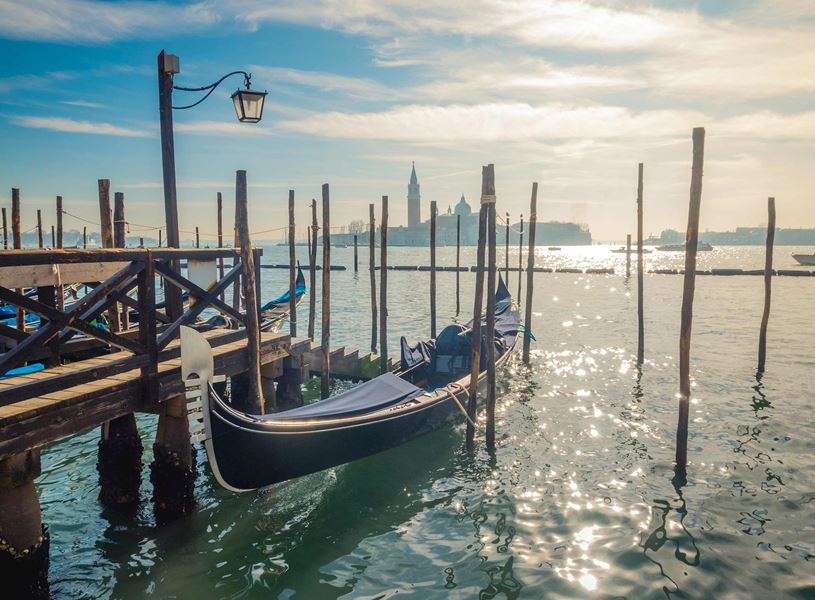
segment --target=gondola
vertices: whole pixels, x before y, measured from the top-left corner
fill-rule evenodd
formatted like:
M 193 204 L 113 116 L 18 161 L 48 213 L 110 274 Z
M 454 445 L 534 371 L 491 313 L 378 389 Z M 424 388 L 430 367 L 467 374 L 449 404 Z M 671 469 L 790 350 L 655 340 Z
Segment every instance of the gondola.
M 402 338 L 402 353 L 399 368 L 327 399 L 289 410 L 267 415 L 250 415 L 237 410 L 222 400 L 212 387 L 212 356 L 206 339 L 190 329 L 182 329 L 182 377 L 201 380 L 201 404 L 202 434 L 210 466 L 218 483 L 231 491 L 246 491 L 263 487 L 333 467 L 392 448 L 451 423 L 466 420 L 467 390 L 470 384 L 471 323 L 445 326 L 436 339 L 412 347 Z M 496 370 L 505 364 L 513 351 L 520 328 L 519 311 L 503 281 L 499 280 L 495 310 Z M 482 326 L 479 384 L 486 380 L 486 327 Z

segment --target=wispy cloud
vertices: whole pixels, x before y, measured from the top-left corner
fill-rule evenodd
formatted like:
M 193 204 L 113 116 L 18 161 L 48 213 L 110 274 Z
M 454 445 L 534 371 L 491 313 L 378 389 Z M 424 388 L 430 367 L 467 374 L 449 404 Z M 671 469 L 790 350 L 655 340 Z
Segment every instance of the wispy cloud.
M 49 130 L 70 133 L 79 133 L 125 137 L 153 137 L 152 133 L 148 131 L 129 128 L 101 122 L 82 121 L 56 117 L 46 117 L 18 116 L 11 119 L 12 123 L 23 127 Z
M 182 133 L 206 135 L 220 135 L 251 136 L 265 136 L 274 134 L 274 130 L 270 127 L 266 127 L 260 124 L 249 124 L 236 122 L 200 120 L 202 121 L 180 122 L 174 123 L 174 131 L 177 133 Z
M 61 103 L 66 105 L 84 108 L 93 108 L 100 109 L 107 108 L 107 105 L 102 104 L 88 101 L 80 100 L 74 100 L 70 101 L 62 101 Z
M 261 77 L 271 85 L 276 87 L 280 84 L 289 84 L 311 88 L 326 92 L 339 92 L 352 98 L 368 100 L 394 99 L 402 96 L 399 92 L 372 79 L 353 77 L 324 72 L 254 65 L 250 68 L 255 76 Z

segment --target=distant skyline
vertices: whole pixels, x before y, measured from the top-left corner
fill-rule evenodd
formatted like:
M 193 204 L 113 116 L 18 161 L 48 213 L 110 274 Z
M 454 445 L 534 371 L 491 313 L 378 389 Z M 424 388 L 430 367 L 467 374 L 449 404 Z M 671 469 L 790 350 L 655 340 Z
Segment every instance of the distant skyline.
M 295 189 L 299 225 L 310 220 L 309 200 L 319 197 L 321 183 L 331 183 L 333 224 L 368 218 L 368 204 L 389 195 L 392 226 L 407 224 L 407 188 L 412 161 L 416 161 L 424 220 L 434 199 L 443 212 L 464 194 L 473 207 L 478 203 L 481 165 L 494 162 L 499 211 L 527 215 L 531 181 L 539 181 L 539 219 L 588 222 L 595 240 L 619 240 L 635 230 L 636 163 L 645 162 L 645 232 L 684 228 L 687 216 L 692 127 L 705 126 L 707 133 L 701 229 L 720 230 L 766 223 L 766 196 L 777 197 L 778 227 L 815 227 L 815 107 L 815 4 L 804 0 L 700 1 L 480 0 L 451 4 L 418 0 L 390 0 L 357 2 L 229 0 L 175 1 L 7 0 L 0 3 L 0 181 L 2 206 L 10 207 L 10 187 L 22 188 L 23 229 L 34 227 L 39 207 L 50 230 L 56 195 L 63 195 L 67 211 L 97 222 L 96 179 L 110 178 L 112 191 L 125 192 L 128 221 L 141 224 L 164 225 L 155 64 L 161 48 L 182 58 L 177 85 L 205 85 L 234 69 L 252 70 L 254 87 L 270 92 L 263 121 L 258 125 L 237 124 L 228 96 L 242 81 L 233 77 L 195 110 L 174 112 L 181 229 L 215 231 L 215 192 L 224 193 L 226 223 L 232 218 L 235 169 L 248 170 L 251 227 L 256 232 L 286 225 L 287 189 Z M 66 216 L 65 227 L 81 230 L 83 222 Z

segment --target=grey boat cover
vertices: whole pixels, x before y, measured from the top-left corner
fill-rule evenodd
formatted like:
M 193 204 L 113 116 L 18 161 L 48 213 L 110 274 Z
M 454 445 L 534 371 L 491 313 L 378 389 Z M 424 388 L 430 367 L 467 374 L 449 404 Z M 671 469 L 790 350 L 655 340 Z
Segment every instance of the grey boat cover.
M 386 373 L 376 378 L 368 381 L 346 391 L 323 400 L 289 410 L 257 417 L 261 420 L 276 420 L 334 418 L 348 417 L 367 413 L 404 403 L 423 394 L 424 390 L 391 373 Z

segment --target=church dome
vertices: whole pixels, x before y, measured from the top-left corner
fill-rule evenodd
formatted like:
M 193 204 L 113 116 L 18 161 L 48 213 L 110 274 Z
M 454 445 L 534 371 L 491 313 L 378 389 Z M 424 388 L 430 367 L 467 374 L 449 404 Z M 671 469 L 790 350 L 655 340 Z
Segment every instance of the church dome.
M 460 200 L 457 204 L 454 210 L 455 214 L 461 216 L 467 216 L 471 215 L 472 211 L 470 205 L 466 201 L 463 193 Z

